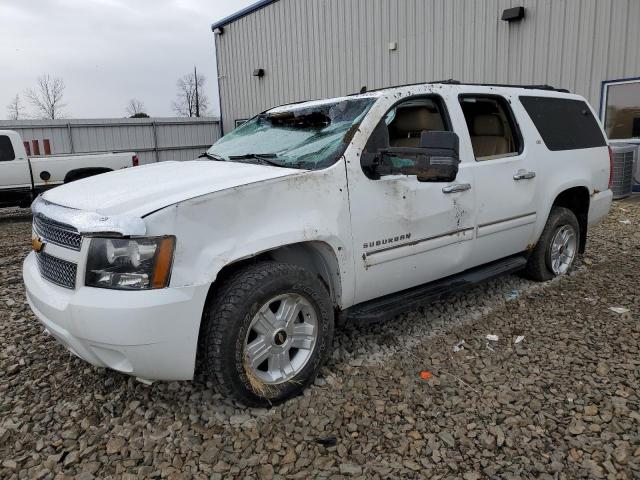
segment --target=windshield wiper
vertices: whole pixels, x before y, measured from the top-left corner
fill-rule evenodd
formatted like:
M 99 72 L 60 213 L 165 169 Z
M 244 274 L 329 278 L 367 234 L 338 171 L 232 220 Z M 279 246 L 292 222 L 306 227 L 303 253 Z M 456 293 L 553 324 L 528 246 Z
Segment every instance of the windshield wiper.
M 251 153 L 247 154 L 234 156 L 229 156 L 229 160 L 250 160 L 252 159 L 257 160 L 261 163 L 269 165 L 281 167 L 285 167 L 286 165 L 282 163 L 271 160 L 277 158 L 277 155 L 273 153 L 267 153 L 263 154 L 257 153 Z
M 224 161 L 226 160 L 222 157 L 217 155 L 211 154 L 209 152 L 205 152 L 198 156 L 198 158 L 207 158 L 211 160 L 218 161 Z

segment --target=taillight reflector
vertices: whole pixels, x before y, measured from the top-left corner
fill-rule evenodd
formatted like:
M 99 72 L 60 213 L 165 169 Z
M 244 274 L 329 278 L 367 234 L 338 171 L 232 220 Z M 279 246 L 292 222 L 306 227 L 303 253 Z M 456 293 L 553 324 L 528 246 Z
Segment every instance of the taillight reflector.
M 134 166 L 134 167 L 139 165 L 139 159 L 137 155 L 133 155 L 132 158 L 132 166 Z

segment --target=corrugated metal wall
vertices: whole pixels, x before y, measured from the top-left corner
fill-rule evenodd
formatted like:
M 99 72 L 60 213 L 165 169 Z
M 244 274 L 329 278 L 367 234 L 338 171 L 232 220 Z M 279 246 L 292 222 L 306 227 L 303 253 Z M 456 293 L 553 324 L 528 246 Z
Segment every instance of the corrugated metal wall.
M 207 149 L 220 138 L 220 127 L 218 119 L 208 118 L 153 118 L 147 119 L 34 120 L 0 121 L 0 129 L 17 130 L 25 141 L 32 142 L 37 139 L 43 154 L 43 139 L 49 139 L 52 154 L 135 151 L 138 155 L 141 164 L 169 160 L 192 160 Z
M 232 129 L 235 120 L 249 117 L 271 106 L 300 100 L 341 95 L 356 92 L 365 85 L 370 89 L 400 84 L 454 78 L 465 82 L 547 84 L 567 88 L 586 97 L 598 109 L 602 80 L 640 76 L 640 0 L 280 0 L 226 26 L 223 35 L 216 35 L 222 113 L 225 133 Z M 526 19 L 512 24 L 500 20 L 503 9 L 522 5 L 526 7 Z M 252 77 L 253 69 L 265 68 L 264 78 Z M 398 42 L 397 50 L 389 51 L 389 42 Z

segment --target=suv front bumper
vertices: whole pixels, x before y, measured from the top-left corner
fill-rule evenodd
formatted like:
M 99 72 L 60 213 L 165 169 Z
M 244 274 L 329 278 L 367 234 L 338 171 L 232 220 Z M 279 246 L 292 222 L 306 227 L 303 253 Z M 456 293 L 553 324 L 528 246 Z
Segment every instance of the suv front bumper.
M 209 286 L 205 285 L 142 291 L 121 291 L 79 286 L 75 291 L 56 286 L 41 277 L 33 251 L 26 259 L 23 266 L 23 275 L 29 306 L 49 333 L 76 355 L 94 365 L 109 368 L 147 380 L 188 380 L 193 378 L 200 322 Z

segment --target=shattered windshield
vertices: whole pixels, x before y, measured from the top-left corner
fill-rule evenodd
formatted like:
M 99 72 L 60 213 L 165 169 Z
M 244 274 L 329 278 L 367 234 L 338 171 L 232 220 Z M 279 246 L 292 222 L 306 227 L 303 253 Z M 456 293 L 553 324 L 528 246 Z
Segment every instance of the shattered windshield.
M 218 160 L 268 164 L 285 167 L 315 170 L 325 168 L 333 164 L 344 153 L 353 134 L 376 98 L 353 98 L 349 99 L 310 102 L 278 107 L 255 117 L 222 138 L 208 150 L 206 156 L 212 159 Z

